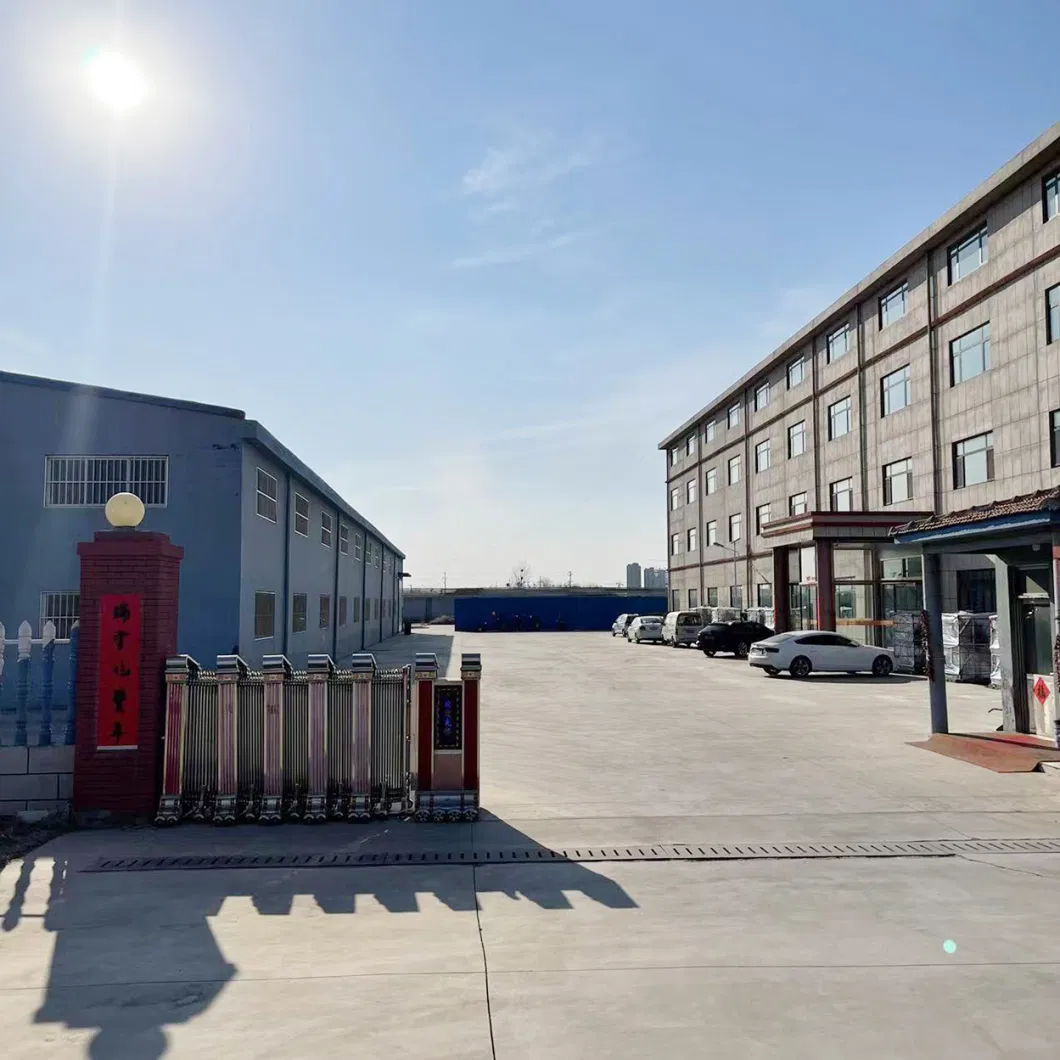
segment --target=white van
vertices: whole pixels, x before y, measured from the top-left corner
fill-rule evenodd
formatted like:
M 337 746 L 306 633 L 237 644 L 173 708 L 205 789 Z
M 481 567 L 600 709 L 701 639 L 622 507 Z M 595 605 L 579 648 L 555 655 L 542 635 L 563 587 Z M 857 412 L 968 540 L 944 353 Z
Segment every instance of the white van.
M 674 647 L 683 646 L 693 646 L 696 642 L 698 632 L 704 625 L 702 617 L 698 611 L 670 611 L 665 617 L 662 628 L 662 640 L 664 644 L 669 644 Z

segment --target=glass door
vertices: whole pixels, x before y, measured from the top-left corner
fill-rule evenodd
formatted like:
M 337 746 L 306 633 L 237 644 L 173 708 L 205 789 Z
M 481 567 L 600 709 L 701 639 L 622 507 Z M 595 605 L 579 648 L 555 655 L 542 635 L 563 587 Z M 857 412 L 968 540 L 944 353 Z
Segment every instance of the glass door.
M 816 585 L 791 584 L 789 588 L 790 628 L 794 631 L 816 629 L 817 597 L 817 589 Z
M 881 582 L 881 594 L 882 618 L 885 623 L 893 622 L 894 616 L 898 613 L 912 613 L 919 614 L 923 609 L 923 600 L 922 583 L 918 581 Z M 882 646 L 894 649 L 894 625 L 884 624 L 882 628 Z

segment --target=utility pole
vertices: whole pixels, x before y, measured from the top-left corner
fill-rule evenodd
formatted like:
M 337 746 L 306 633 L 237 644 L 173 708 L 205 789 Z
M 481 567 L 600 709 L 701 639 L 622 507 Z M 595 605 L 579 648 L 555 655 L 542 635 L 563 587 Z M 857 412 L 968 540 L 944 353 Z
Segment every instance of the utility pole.
M 447 589 L 447 577 L 446 572 L 443 572 L 443 594 Z

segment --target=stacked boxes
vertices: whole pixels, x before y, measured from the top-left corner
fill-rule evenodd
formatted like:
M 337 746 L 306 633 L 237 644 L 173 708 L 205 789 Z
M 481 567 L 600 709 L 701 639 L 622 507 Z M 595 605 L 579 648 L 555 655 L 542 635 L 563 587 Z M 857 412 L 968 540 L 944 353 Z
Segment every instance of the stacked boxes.
M 958 612 L 942 615 L 942 635 L 944 658 L 944 672 L 946 681 L 985 683 L 989 682 L 992 669 L 991 632 L 991 615 L 984 613 Z

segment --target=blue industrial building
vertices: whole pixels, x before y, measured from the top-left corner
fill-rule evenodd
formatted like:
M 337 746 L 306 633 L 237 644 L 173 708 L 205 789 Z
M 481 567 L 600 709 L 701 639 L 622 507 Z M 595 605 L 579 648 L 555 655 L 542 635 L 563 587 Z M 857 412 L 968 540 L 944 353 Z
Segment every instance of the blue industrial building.
M 179 648 L 206 663 L 234 648 L 254 667 L 265 654 L 283 653 L 298 667 L 310 653 L 327 653 L 340 660 L 396 633 L 400 629 L 403 553 L 257 422 L 237 410 L 0 372 L 0 445 L 8 460 L 0 481 L 0 617 L 11 637 L 20 620 L 30 620 L 36 638 L 49 618 L 55 622 L 60 639 L 67 634 L 79 607 L 79 561 L 75 546 L 107 526 L 102 510 L 108 497 L 125 489 L 138 494 L 147 507 L 143 529 L 164 532 L 186 551 L 181 570 Z
M 456 630 L 474 632 L 521 631 L 608 631 L 620 613 L 627 613 L 664 615 L 668 609 L 665 594 L 639 594 L 569 590 L 491 592 L 487 590 L 480 595 L 455 595 L 452 604 Z

